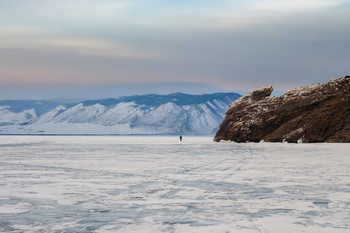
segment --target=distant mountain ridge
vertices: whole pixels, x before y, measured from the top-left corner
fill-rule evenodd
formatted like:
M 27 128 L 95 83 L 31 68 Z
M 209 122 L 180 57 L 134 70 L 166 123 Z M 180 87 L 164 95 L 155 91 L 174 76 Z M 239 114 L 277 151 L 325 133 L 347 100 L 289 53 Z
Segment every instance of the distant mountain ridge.
M 224 117 L 228 106 L 235 100 L 241 96 L 236 93 L 219 93 L 199 95 L 194 95 L 179 93 L 175 93 L 167 95 L 159 95 L 155 94 L 128 96 L 123 97 L 93 100 L 88 100 L 75 103 L 57 101 L 12 100 L 0 101 L 0 134 L 180 134 L 207 135 L 215 133 Z
M 224 89 L 206 83 L 184 82 L 156 82 L 154 83 L 129 83 L 101 86 L 71 86 L 67 87 L 61 86 L 27 86 L 23 87 L 19 86 L 0 86 L 0 99 L 20 100 L 23 99 L 29 100 L 46 99 L 59 99 L 63 97 L 67 100 L 74 100 L 79 101 L 95 99 L 110 98 L 118 98 L 124 96 L 144 95 L 153 94 L 166 95 L 177 92 L 188 93 L 199 95 L 207 93 L 230 92 Z

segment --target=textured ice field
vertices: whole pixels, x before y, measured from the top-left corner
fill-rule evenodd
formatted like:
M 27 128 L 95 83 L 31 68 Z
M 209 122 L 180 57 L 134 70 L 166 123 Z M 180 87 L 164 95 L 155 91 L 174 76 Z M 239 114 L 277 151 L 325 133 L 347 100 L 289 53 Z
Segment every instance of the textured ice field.
M 278 144 L 263 143 L 257 144 L 215 143 L 211 138 L 185 137 L 181 144 L 177 137 L 128 137 L 0 136 L 0 232 L 248 232 L 325 232 L 350 232 L 350 144 Z

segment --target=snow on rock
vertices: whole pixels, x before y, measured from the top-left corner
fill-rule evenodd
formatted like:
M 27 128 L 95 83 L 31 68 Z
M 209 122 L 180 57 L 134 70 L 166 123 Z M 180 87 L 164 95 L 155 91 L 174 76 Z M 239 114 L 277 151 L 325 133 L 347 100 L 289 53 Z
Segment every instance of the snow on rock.
M 18 113 L 14 112 L 11 111 L 8 106 L 2 106 L 2 108 L 0 108 L 0 125 L 3 124 L 9 124 L 24 123 L 29 121 L 37 117 L 36 113 L 35 113 L 34 109 L 31 109 L 23 111 Z
M 96 104 L 91 106 L 83 106 L 83 104 L 79 104 L 69 109 L 56 117 L 55 118 L 55 122 L 59 122 L 80 123 L 93 122 L 102 114 L 104 113 L 106 108 L 100 104 Z
M 299 96 L 308 95 L 312 92 L 319 89 L 321 85 L 322 84 L 314 84 L 307 86 L 299 87 L 292 89 L 284 94 L 283 93 L 282 98 L 286 98 L 295 96 Z
M 245 106 L 257 101 L 261 100 L 266 97 L 269 97 L 271 94 L 273 90 L 273 87 L 271 86 L 264 86 L 238 99 L 231 104 L 230 105 L 228 111 L 231 109 L 238 108 L 241 106 Z
M 66 107 L 65 107 L 61 105 L 42 115 L 36 119 L 35 124 L 41 124 L 47 122 L 53 121 L 55 117 L 59 116 L 58 115 L 66 110 Z
M 97 118 L 95 122 L 99 124 L 105 125 L 107 126 L 119 124 L 125 124 L 129 123 L 134 119 L 139 117 L 142 116 L 143 112 L 140 108 L 143 106 L 137 106 L 134 102 L 130 102 L 126 103 L 122 102 L 124 103 L 120 103 L 104 112 L 101 116 Z

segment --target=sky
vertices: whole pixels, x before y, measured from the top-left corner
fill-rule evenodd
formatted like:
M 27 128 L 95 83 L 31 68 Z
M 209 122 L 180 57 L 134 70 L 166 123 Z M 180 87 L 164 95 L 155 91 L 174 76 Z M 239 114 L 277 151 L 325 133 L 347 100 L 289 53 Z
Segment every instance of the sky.
M 264 85 L 274 85 L 275 89 L 281 92 L 299 86 L 325 82 L 334 77 L 342 77 L 350 74 L 350 0 L 186 0 L 43 0 L 0 0 L 0 90 L 15 88 L 37 88 L 64 87 L 75 88 L 138 83 L 187 82 L 212 85 L 221 89 L 247 92 Z

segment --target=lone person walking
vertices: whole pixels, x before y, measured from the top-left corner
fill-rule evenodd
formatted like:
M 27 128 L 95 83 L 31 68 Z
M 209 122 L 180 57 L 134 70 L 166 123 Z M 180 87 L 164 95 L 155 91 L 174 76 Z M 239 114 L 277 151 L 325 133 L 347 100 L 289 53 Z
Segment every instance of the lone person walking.
M 182 141 L 182 136 L 178 137 L 180 138 L 180 141 Z

